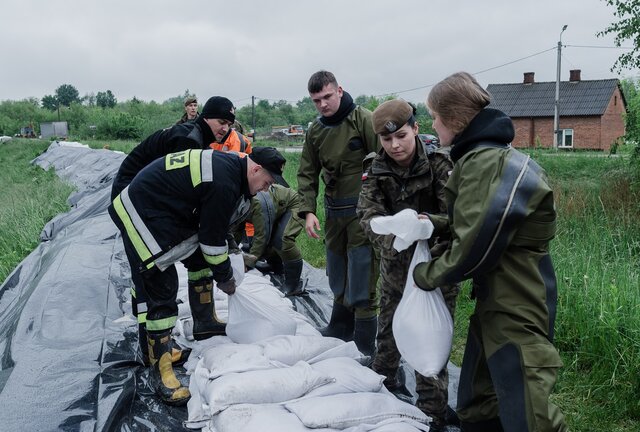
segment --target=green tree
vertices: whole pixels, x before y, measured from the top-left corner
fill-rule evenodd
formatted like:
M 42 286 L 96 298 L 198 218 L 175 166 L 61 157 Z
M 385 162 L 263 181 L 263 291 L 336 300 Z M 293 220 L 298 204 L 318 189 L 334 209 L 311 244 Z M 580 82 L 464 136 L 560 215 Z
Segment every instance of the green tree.
M 96 105 L 102 108 L 111 108 L 116 107 L 117 101 L 110 89 L 105 92 L 98 92 L 96 96 Z
M 69 107 L 73 102 L 80 102 L 78 90 L 73 86 L 69 84 L 63 84 L 57 88 L 55 92 L 57 99 L 61 105 Z
M 42 102 L 42 107 L 51 111 L 55 111 L 58 107 L 58 100 L 56 96 L 50 95 L 45 95 L 42 99 L 41 104 Z
M 615 7 L 614 16 L 620 20 L 613 23 L 605 29 L 596 35 L 600 37 L 611 34 L 615 35 L 614 43 L 617 47 L 621 46 L 623 42 L 630 40 L 633 44 L 633 49 L 620 55 L 610 70 L 620 71 L 623 69 L 630 69 L 640 67 L 640 0 L 604 0 L 608 5 Z

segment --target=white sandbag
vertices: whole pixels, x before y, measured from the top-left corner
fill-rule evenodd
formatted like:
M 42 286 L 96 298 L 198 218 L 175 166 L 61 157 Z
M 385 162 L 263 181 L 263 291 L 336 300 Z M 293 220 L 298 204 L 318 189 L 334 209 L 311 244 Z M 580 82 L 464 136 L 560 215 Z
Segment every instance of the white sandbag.
M 374 425 L 367 424 L 363 424 L 342 430 L 344 432 L 427 432 L 431 429 L 426 424 L 407 418 L 389 418 L 391 419 L 384 420 Z
M 295 414 L 292 414 L 280 405 L 254 405 L 243 404 L 232 406 L 215 416 L 212 420 L 213 431 L 218 432 L 307 432 L 311 430 L 303 425 Z M 338 429 L 332 429 L 323 428 L 319 429 L 312 429 L 316 432 L 334 432 Z
M 205 368 L 207 372 L 206 377 L 209 379 L 214 379 L 226 374 L 268 369 L 273 367 L 264 354 L 264 350 L 261 346 L 250 344 L 239 344 L 231 343 L 214 347 L 207 350 L 202 354 L 202 358 L 201 367 Z
M 229 297 L 229 314 L 226 329 L 227 336 L 237 343 L 252 343 L 279 335 L 294 335 L 296 330 L 296 323 L 287 312 L 266 303 L 240 285 L 236 289 L 235 293 Z
M 304 425 L 311 428 L 317 428 L 326 427 L 340 429 L 357 426 L 363 424 L 370 424 L 374 425 L 390 418 L 403 417 L 426 423 L 429 419 L 424 413 L 414 406 L 401 401 L 394 396 L 381 393 L 346 393 L 319 397 L 307 398 L 285 403 L 285 408 L 298 416 Z
M 422 290 L 416 286 L 413 277 L 413 270 L 417 264 L 429 261 L 431 257 L 426 240 L 420 240 L 417 245 L 411 262 L 403 295 L 394 315 L 392 325 L 392 330 L 397 347 L 402 356 L 412 368 L 424 376 L 428 377 L 437 375 L 446 365 L 450 354 L 453 336 L 453 321 L 439 288 L 429 292 Z
M 245 277 L 245 269 L 244 260 L 241 253 L 234 253 L 229 255 L 229 257 L 236 285 L 241 285 Z
M 257 343 L 264 348 L 264 355 L 269 359 L 276 362 L 287 365 L 292 365 L 300 361 L 307 361 L 330 349 L 345 344 L 341 339 L 320 336 L 288 335 L 283 335 L 270 338 Z
M 312 364 L 320 361 L 332 358 L 342 357 L 346 357 L 357 360 L 362 359 L 365 357 L 358 349 L 354 341 L 349 341 L 349 342 L 340 344 L 332 348 L 322 352 L 316 356 L 308 360 L 308 363 Z
M 320 361 L 312 365 L 313 369 L 321 373 L 334 379 L 334 381 L 310 391 L 305 397 L 325 396 L 342 393 L 359 392 L 376 392 L 380 391 L 385 377 L 362 365 L 353 359 L 344 357 L 338 357 Z
M 293 366 L 273 369 L 228 374 L 207 382 L 204 391 L 201 392 L 204 402 L 208 404 L 211 414 L 216 414 L 231 405 L 244 403 L 257 404 L 262 404 L 283 402 L 301 397 L 315 388 L 331 382 L 332 378 L 313 369 L 308 363 L 300 362 Z
M 383 235 L 392 234 L 396 237 L 393 244 L 394 249 L 400 252 L 406 249 L 416 241 L 430 238 L 433 232 L 434 227 L 431 221 L 427 219 L 418 219 L 418 215 L 416 211 L 411 209 L 405 209 L 392 216 L 380 216 L 371 219 L 370 225 L 374 233 Z

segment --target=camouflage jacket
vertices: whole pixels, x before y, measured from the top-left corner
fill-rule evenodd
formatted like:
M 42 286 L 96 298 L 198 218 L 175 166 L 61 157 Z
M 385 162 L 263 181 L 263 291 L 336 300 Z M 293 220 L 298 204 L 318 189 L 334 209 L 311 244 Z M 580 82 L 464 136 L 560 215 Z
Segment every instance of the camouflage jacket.
M 371 219 L 378 216 L 386 216 L 393 215 L 404 209 L 412 209 L 420 213 L 446 213 L 445 194 L 445 187 L 452 169 L 453 164 L 446 151 L 440 150 L 426 155 L 421 144 L 416 136 L 417 159 L 410 168 L 399 167 L 386 153 L 383 148 L 377 155 L 370 155 L 365 159 L 362 180 L 362 189 L 359 199 L 357 210 L 361 226 L 374 245 L 380 252 L 383 258 L 393 258 L 398 254 L 392 247 L 394 235 L 378 235 L 371 230 L 370 223 Z

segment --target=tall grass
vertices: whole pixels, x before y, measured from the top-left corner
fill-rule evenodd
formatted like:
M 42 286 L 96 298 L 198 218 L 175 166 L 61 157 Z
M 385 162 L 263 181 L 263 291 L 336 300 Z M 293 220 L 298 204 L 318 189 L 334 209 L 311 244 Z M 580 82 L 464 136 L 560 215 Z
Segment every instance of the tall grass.
M 32 166 L 29 162 L 48 147 L 48 142 L 37 140 L 15 139 L 0 145 L 0 199 L 0 281 L 4 281 L 17 264 L 29 254 L 39 243 L 39 234 L 46 222 L 57 214 L 69 210 L 66 200 L 73 188 L 60 181 L 53 171 L 46 172 L 36 166 Z

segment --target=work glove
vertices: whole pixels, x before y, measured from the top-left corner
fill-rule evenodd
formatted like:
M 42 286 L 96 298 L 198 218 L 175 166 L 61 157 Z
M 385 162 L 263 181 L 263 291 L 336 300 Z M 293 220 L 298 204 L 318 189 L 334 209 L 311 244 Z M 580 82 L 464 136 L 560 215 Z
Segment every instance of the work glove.
M 258 257 L 252 254 L 247 253 L 243 253 L 243 259 L 245 267 L 250 268 L 255 268 Z
M 235 279 L 232 276 L 230 279 L 224 282 L 221 282 L 217 283 L 217 287 L 228 295 L 231 295 L 235 293 L 236 287 Z

